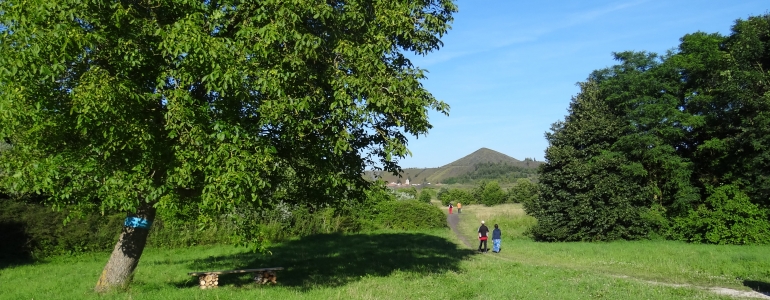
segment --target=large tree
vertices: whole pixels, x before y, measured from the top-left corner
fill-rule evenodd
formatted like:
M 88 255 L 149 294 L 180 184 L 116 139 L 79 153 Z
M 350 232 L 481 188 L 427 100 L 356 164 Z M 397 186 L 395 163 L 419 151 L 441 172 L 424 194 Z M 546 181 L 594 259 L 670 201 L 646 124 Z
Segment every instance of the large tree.
M 538 218 L 538 225 L 531 230 L 535 237 L 544 240 L 602 240 L 620 238 L 638 238 L 658 233 L 677 239 L 715 243 L 759 243 L 768 241 L 754 237 L 765 233 L 770 227 L 767 216 L 770 176 L 770 71 L 770 14 L 737 21 L 730 35 L 695 33 L 684 36 L 678 49 L 662 57 L 644 52 L 622 52 L 615 55 L 620 64 L 593 72 L 571 104 L 569 114 L 563 122 L 557 122 L 546 136 L 549 142 L 545 164 L 540 167 L 540 194 L 537 200 L 525 205 L 528 212 Z
M 427 133 L 429 109 L 447 113 L 448 105 L 435 99 L 420 83 L 425 74 L 404 55 L 408 51 L 422 56 L 441 47 L 440 37 L 447 31 L 456 7 L 451 0 L 394 1 L 390 0 L 316 1 L 302 0 L 224 1 L 51 1 L 33 0 L 25 2 L 0 0 L 0 137 L 12 147 L 0 155 L 2 186 L 12 192 L 46 194 L 52 206 L 125 211 L 130 216 L 95 289 L 99 291 L 127 284 L 140 258 L 157 209 L 194 205 L 204 218 L 224 214 L 238 216 L 238 210 L 258 208 L 280 198 L 302 203 L 322 204 L 358 194 L 367 184 L 360 176 L 366 165 L 379 165 L 388 172 L 399 172 L 398 159 L 407 155 L 407 136 Z M 258 234 L 246 228 L 242 231 L 258 239 Z
M 650 224 L 643 217 L 652 202 L 650 190 L 639 171 L 640 167 L 632 162 L 621 152 L 612 150 L 612 146 L 631 129 L 627 122 L 605 101 L 597 82 L 590 80 L 580 84 L 581 91 L 571 102 L 566 120 L 552 124 L 552 132 L 545 133 L 549 144 L 545 154 L 546 163 L 540 166 L 539 195 L 536 200 L 523 203 L 527 213 L 538 219 L 538 224 L 529 230 L 538 241 L 589 241 L 639 238 L 647 234 Z

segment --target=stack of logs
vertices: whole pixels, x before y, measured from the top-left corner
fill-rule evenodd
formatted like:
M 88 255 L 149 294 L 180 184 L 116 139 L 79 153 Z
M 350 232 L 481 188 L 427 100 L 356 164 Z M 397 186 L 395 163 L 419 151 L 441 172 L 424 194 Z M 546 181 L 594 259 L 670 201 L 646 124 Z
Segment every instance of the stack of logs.
M 201 289 L 214 288 L 218 286 L 218 275 L 216 274 L 206 274 L 204 275 L 200 275 L 199 278 L 200 287 Z
M 277 277 L 274 271 L 263 271 L 261 272 L 257 272 L 254 278 L 255 282 L 258 284 L 266 284 L 269 282 L 273 284 L 276 284 Z

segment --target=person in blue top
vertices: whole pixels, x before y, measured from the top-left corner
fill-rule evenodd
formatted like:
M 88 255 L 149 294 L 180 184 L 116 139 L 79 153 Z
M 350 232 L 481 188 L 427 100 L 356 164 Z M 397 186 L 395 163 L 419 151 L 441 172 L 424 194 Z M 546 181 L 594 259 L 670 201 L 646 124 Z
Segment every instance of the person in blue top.
M 498 253 L 500 252 L 501 242 L 501 231 L 498 226 L 498 224 L 495 224 L 494 227 L 495 228 L 492 233 L 493 247 L 493 251 L 494 253 Z

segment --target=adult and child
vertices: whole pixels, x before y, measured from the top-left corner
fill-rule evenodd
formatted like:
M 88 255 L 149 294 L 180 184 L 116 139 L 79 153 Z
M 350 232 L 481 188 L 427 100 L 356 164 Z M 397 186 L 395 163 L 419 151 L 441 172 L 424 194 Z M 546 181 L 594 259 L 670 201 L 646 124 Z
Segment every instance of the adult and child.
M 479 241 L 480 241 L 478 249 L 479 252 L 488 252 L 487 243 L 489 230 L 482 219 L 481 224 L 478 230 Z M 501 245 L 501 231 L 499 228 L 498 224 L 495 224 L 494 227 L 495 228 L 492 232 L 493 249 L 492 249 L 494 253 L 499 253 Z

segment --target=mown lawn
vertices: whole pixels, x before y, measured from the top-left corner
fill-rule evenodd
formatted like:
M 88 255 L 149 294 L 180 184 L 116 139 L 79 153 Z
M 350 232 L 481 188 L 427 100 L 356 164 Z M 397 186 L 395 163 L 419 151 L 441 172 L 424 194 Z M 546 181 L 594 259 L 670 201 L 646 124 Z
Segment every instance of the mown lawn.
M 478 254 L 467 248 L 447 229 L 413 232 L 381 232 L 365 234 L 332 234 L 307 237 L 275 245 L 270 255 L 255 254 L 235 247 L 215 246 L 170 250 L 148 249 L 140 262 L 134 282 L 129 289 L 99 296 L 92 289 L 110 253 L 58 257 L 42 263 L 2 267 L 0 271 L 0 299 L 251 299 L 255 298 L 276 299 L 595 299 L 732 299 L 694 286 L 673 286 L 648 282 L 679 283 L 727 287 L 750 290 L 746 285 L 762 288 L 769 282 L 770 259 L 765 254 L 770 247 L 729 247 L 653 241 L 591 244 L 587 243 L 536 243 L 514 233 L 531 221 L 514 205 L 491 208 L 468 206 L 460 217 L 464 232 L 473 237 L 479 216 L 489 219 L 488 224 L 500 223 L 504 231 L 503 252 L 499 254 Z M 279 286 L 255 286 L 246 275 L 222 275 L 219 289 L 199 290 L 196 279 L 186 272 L 240 268 L 275 267 L 288 268 L 278 274 Z

